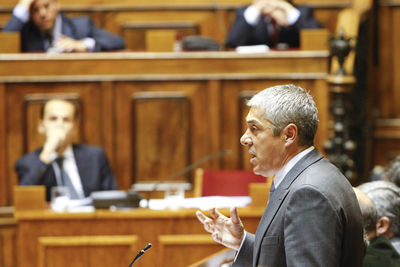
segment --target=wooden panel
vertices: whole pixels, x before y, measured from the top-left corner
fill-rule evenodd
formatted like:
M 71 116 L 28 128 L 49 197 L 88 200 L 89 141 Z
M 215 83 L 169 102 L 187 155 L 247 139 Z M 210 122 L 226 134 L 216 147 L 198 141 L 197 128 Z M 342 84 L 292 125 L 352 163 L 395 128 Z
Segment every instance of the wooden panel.
M 0 218 L 0 266 L 9 267 L 16 266 L 16 220 L 13 218 Z
M 5 126 L 2 133 L 5 152 L 3 156 L 5 178 L 0 175 L 1 189 L 7 188 L 0 197 L 6 205 L 12 201 L 12 186 L 18 184 L 14 168 L 15 161 L 26 152 L 41 145 L 42 140 L 38 140 L 37 126 L 39 103 L 53 94 L 71 97 L 81 104 L 82 113 L 77 141 L 103 146 L 108 155 L 120 189 L 130 189 L 133 179 L 149 180 L 166 178 L 186 166 L 206 156 L 225 150 L 232 150 L 231 155 L 205 163 L 202 167 L 215 169 L 222 168 L 236 169 L 242 167 L 249 168 L 246 149 L 241 147 L 239 140 L 245 129 L 242 124 L 246 113 L 244 102 L 239 103 L 240 92 L 248 91 L 255 92 L 270 86 L 285 83 L 296 83 L 311 91 L 318 105 L 321 120 L 316 142 L 317 147 L 321 148 L 328 135 L 328 100 L 325 80 L 328 63 L 327 51 L 287 51 L 283 53 L 277 52 L 243 55 L 231 52 L 151 53 L 108 53 L 59 55 L 41 54 L 0 55 L 0 91 L 3 95 L 3 122 Z M 132 97 L 140 95 L 159 95 L 156 102 L 148 100 L 135 103 Z M 172 94 L 184 96 L 185 102 L 175 101 L 170 96 L 161 101 L 160 95 Z M 180 177 L 185 180 L 193 176 L 191 172 L 187 177 Z M 6 110 L 14 111 L 6 115 Z
M 12 192 L 11 188 L 18 183 L 16 174 L 14 170 L 14 165 L 17 160 L 26 153 L 41 146 L 43 141 L 38 133 L 37 127 L 38 123 L 40 106 L 45 100 L 55 96 L 65 97 L 79 102 L 81 106 L 81 118 L 77 128 L 81 134 L 75 134 L 75 141 L 97 145 L 101 145 L 100 124 L 100 92 L 96 83 L 18 83 L 14 84 L 7 84 L 6 89 L 6 109 L 14 111 L 7 114 L 7 127 L 8 131 L 7 140 L 8 147 L 7 152 L 8 164 L 7 168 L 8 178 L 8 203 L 12 203 Z M 105 106 L 103 108 L 110 108 Z
M 122 35 L 124 39 L 126 44 L 126 48 L 130 50 L 153 51 L 172 51 L 173 47 L 173 42 L 176 40 L 178 33 L 180 37 L 199 34 L 199 28 L 197 24 L 193 22 L 189 21 L 164 21 L 136 22 L 134 21 L 132 22 L 129 21 L 122 24 Z M 148 43 L 152 41 L 147 39 L 147 35 L 154 30 L 158 30 L 162 32 L 171 32 L 172 30 L 173 35 L 172 39 L 172 43 L 169 44 L 167 49 L 159 50 L 155 50 L 147 49 L 154 43 Z M 162 39 L 160 43 L 163 43 Z M 164 47 L 166 46 L 164 43 Z
M 127 266 L 130 262 L 130 257 L 135 254 L 137 247 L 137 236 L 133 235 L 125 236 L 77 236 L 55 237 L 40 237 L 38 241 L 38 266 L 42 267 L 83 266 L 81 267 L 114 266 Z
M 213 240 L 209 234 L 205 234 L 203 235 L 160 235 L 158 238 L 160 249 L 159 266 L 161 266 L 165 263 L 174 263 L 174 266 L 179 267 L 184 267 L 189 265 L 202 259 L 203 258 L 224 248 L 221 244 L 217 243 Z
M 16 215 L 18 222 L 17 247 L 18 255 L 18 266 L 23 267 L 27 266 L 32 267 L 38 266 L 38 239 L 45 237 L 59 237 L 61 241 L 66 237 L 74 236 L 72 237 L 86 236 L 90 239 L 91 236 L 127 236 L 136 235 L 138 247 L 134 253 L 127 253 L 124 257 L 129 256 L 131 260 L 149 241 L 154 246 L 139 260 L 133 266 L 153 266 L 172 267 L 176 266 L 174 262 L 167 261 L 160 265 L 159 264 L 160 251 L 159 236 L 164 235 L 207 235 L 204 229 L 195 216 L 195 210 L 191 209 L 175 210 L 176 211 L 166 210 L 158 211 L 143 209 L 138 209 L 129 211 L 115 211 L 99 210 L 92 213 L 56 213 L 51 211 L 35 212 L 21 212 Z M 264 209 L 247 208 L 245 209 L 239 209 L 238 212 L 247 230 L 254 233 L 256 230 L 258 222 L 262 215 Z M 186 260 L 190 262 L 195 262 L 191 257 L 197 255 L 194 253 L 186 253 Z M 229 209 L 222 209 L 221 212 L 227 216 L 229 213 Z M 107 266 L 117 266 L 111 264 Z
M 161 92 L 154 91 L 152 92 L 137 92 L 132 95 L 132 127 L 131 138 L 133 141 L 133 162 L 134 174 L 131 181 L 138 182 L 146 182 L 159 180 L 165 178 L 189 165 L 190 161 L 190 138 L 193 134 L 190 128 L 192 117 L 190 103 L 188 98 L 185 94 L 178 91 L 172 92 L 167 91 Z M 176 178 L 177 181 L 190 181 L 188 175 L 181 177 Z
M 19 53 L 21 45 L 20 44 L 20 34 L 18 33 L 4 33 L 0 32 L 0 42 L 1 44 L 0 49 L 0 53 Z
M 6 87 L 4 83 L 0 83 L 0 121 L 2 122 L 2 126 L 0 128 L 0 145 L 3 149 L 0 149 L 0 206 L 6 206 L 12 198 L 7 197 L 11 190 L 10 181 L 8 174 L 8 170 L 7 143 L 7 133 L 8 131 L 7 126 L 7 122 L 6 91 Z

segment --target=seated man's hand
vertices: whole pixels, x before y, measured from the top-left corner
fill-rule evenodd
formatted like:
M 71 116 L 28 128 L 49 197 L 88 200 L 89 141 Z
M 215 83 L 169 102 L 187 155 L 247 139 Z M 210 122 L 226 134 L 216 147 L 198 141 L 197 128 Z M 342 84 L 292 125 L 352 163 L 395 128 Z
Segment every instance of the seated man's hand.
M 238 216 L 236 207 L 231 209 L 231 218 L 228 218 L 220 213 L 214 208 L 210 210 L 210 218 L 206 216 L 201 212 L 197 210 L 196 214 L 199 220 L 204 226 L 205 230 L 211 234 L 213 239 L 217 242 L 227 247 L 237 250 L 239 250 L 242 240 L 244 236 L 244 228 L 242 222 Z
M 287 18 L 289 13 L 296 9 L 293 5 L 284 0 L 254 0 L 252 6 L 254 7 L 264 16 L 268 16 L 275 20 L 278 25 L 284 26 L 288 26 L 288 22 Z
M 43 146 L 42 152 L 39 156 L 42 161 L 46 163 L 50 163 L 51 160 L 50 155 L 55 152 L 57 152 L 57 149 L 65 143 L 67 136 L 66 132 L 64 130 L 57 128 L 52 128 L 47 130 L 46 135 L 46 140 Z
M 24 7 L 25 9 L 29 11 L 32 4 L 35 0 L 20 0 L 18 3 L 18 5 L 20 5 Z
M 64 35 L 61 35 L 54 41 L 53 45 L 55 50 L 59 52 L 87 52 L 88 50 L 87 46 L 85 45 L 84 41 L 80 40 L 76 40 L 71 38 Z

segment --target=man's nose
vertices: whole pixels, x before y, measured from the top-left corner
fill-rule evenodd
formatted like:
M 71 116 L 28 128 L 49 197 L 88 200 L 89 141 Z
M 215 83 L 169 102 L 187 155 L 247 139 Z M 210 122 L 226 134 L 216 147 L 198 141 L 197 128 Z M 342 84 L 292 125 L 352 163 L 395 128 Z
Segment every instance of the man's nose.
M 251 144 L 251 140 L 249 136 L 248 135 L 248 129 L 242 136 L 240 139 L 240 143 L 244 146 L 249 146 Z

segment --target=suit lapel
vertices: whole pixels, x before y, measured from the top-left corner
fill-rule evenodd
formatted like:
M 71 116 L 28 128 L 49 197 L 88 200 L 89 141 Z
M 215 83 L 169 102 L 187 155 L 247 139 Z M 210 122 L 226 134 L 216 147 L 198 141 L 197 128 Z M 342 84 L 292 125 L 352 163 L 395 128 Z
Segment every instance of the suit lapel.
M 254 249 L 253 254 L 253 266 L 257 266 L 259 256 L 261 247 L 261 242 L 267 231 L 272 221 L 290 190 L 290 186 L 303 171 L 308 167 L 314 163 L 322 159 L 324 157 L 317 151 L 319 150 L 314 149 L 297 162 L 291 170 L 287 174 L 284 178 L 281 183 L 276 190 L 272 195 L 269 201 L 262 217 L 258 226 L 257 231 L 255 237 Z
M 87 185 L 88 180 L 84 178 L 86 177 L 89 177 L 88 173 L 89 169 L 87 166 L 87 162 L 88 160 L 82 152 L 81 147 L 78 145 L 73 145 L 73 151 L 75 159 L 81 181 L 82 186 L 85 196 L 87 195 L 88 189 L 88 183 Z

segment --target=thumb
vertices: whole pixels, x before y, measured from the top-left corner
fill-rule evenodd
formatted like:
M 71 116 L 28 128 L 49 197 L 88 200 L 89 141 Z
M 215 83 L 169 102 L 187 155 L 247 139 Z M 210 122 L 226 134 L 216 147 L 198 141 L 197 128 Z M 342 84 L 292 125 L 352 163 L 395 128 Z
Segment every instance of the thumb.
M 232 223 L 236 224 L 240 224 L 241 222 L 237 212 L 237 207 L 232 207 L 230 210 L 230 212 Z

